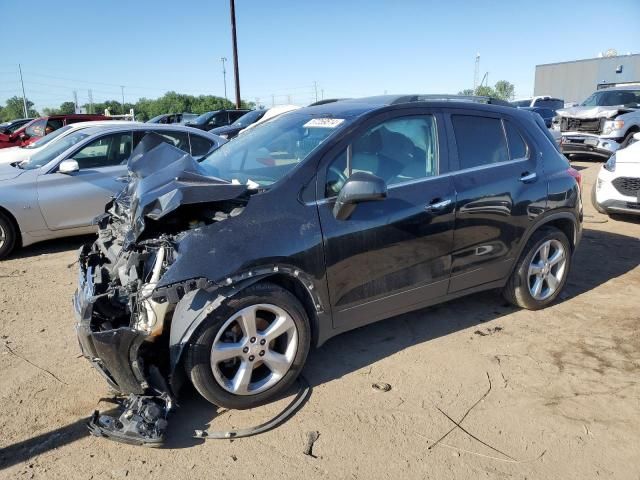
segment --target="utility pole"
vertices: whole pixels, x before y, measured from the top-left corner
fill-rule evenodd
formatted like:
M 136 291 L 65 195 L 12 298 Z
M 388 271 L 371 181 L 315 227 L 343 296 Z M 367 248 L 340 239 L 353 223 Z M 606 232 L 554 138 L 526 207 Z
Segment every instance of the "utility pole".
M 474 94 L 478 86 L 479 75 L 480 61 L 480 55 L 478 52 L 476 55 L 475 63 L 474 76 L 474 80 L 473 84 Z
M 77 90 L 75 90 L 73 91 L 74 103 L 74 113 L 79 113 L 78 110 L 78 103 Z
M 122 110 L 123 116 L 126 112 L 125 113 L 124 97 L 124 86 L 121 85 L 122 102 Z
M 318 90 L 317 81 L 314 81 L 315 98 L 315 102 L 319 101 L 318 100 Z
M 235 92 L 236 108 L 239 109 L 241 105 L 239 74 L 237 46 L 236 24 L 235 9 L 235 0 L 230 0 L 230 7 L 231 21 L 232 33 L 233 55 L 234 65 L 235 87 Z
M 224 87 L 224 98 L 227 99 L 227 90 L 226 77 L 226 73 L 225 62 L 228 61 L 226 57 L 221 57 L 223 75 Z
M 93 100 L 92 91 L 90 88 L 88 91 L 88 96 L 90 107 L 90 112 L 88 112 L 92 114 L 94 113 Z
M 321 89 L 321 99 L 324 100 L 324 89 Z
M 26 98 L 24 86 L 22 73 L 21 69 L 21 65 L 19 63 L 19 68 L 20 78 L 22 89 L 23 99 L 24 117 L 27 118 L 28 116 L 28 111 Z

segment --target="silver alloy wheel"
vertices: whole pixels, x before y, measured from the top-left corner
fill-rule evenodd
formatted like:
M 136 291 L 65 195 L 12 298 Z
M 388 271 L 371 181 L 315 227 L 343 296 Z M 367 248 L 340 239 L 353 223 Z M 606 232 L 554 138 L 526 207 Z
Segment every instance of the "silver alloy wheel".
M 6 241 L 6 233 L 1 224 L 0 226 L 0 247 L 1 249 L 4 245 Z
M 298 331 L 292 318 L 284 309 L 272 304 L 256 304 L 238 311 L 225 322 L 218 332 L 212 346 L 210 359 L 213 375 L 218 384 L 229 392 L 238 395 L 253 395 L 268 389 L 280 381 L 290 369 L 296 355 L 298 343 Z M 242 338 L 233 338 L 233 332 L 241 332 Z
M 559 240 L 552 239 L 544 242 L 538 249 L 534 255 L 529 266 L 528 273 L 528 279 L 529 291 L 533 298 L 537 300 L 545 300 L 553 295 L 559 287 L 563 279 L 566 272 L 567 255 L 564 246 Z

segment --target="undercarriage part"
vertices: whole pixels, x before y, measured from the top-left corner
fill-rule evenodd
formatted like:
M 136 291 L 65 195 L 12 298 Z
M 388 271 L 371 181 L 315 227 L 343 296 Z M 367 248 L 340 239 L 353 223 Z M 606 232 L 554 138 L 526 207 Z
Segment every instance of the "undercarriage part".
M 163 445 L 167 424 L 167 416 L 172 406 L 172 400 L 167 396 L 144 396 L 132 394 L 120 403 L 121 412 L 118 416 L 102 415 L 96 410 L 93 414 L 88 424 L 89 431 L 92 435 L 131 445 L 141 445 L 154 447 Z
M 194 438 L 211 439 L 233 439 L 249 437 L 269 431 L 279 426 L 283 423 L 297 411 L 309 397 L 311 392 L 311 387 L 304 376 L 299 376 L 298 381 L 300 388 L 298 392 L 290 404 L 274 417 L 270 420 L 257 426 L 234 430 L 224 431 L 196 430 L 194 433 Z

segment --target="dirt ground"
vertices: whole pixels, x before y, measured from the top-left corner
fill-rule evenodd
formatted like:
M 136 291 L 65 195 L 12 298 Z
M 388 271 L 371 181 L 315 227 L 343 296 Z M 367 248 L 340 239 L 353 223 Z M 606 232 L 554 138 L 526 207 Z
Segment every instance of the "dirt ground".
M 351 478 L 355 479 L 396 478 L 640 479 L 640 221 L 628 218 L 612 219 L 594 212 L 588 197 L 600 163 L 575 162 L 584 175 L 585 231 L 563 296 L 553 307 L 535 313 L 508 307 L 496 292 L 484 293 L 375 324 L 337 337 L 310 355 L 305 375 L 314 388 L 310 399 L 297 414 L 281 427 L 260 436 L 233 441 L 192 439 L 193 429 L 243 427 L 261 423 L 280 409 L 286 401 L 250 411 L 217 411 L 190 390 L 181 397 L 181 407 L 170 419 L 168 446 L 160 450 L 128 446 L 89 436 L 84 423 L 95 408 L 108 409 L 106 384 L 79 354 L 70 299 L 76 283 L 75 252 L 84 239 L 56 241 L 27 248 L 0 265 L 0 478 L 75 479 L 144 478 Z M 309 431 L 320 432 L 311 456 L 302 454 Z M 372 389 L 373 382 L 388 382 L 393 388 L 387 393 Z M 438 445 L 433 443 L 451 430 Z

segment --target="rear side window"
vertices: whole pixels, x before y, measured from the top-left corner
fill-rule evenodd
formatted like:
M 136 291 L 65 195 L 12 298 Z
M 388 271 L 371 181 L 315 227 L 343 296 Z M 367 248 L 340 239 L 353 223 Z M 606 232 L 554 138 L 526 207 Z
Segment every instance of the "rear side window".
M 452 115 L 451 120 L 453 125 L 461 170 L 465 169 L 508 161 L 509 155 L 501 120 L 496 118 L 465 115 Z
M 528 148 L 526 143 L 521 135 L 518 131 L 516 127 L 509 121 L 505 120 L 504 122 L 510 156 L 511 159 L 519 159 L 528 157 Z

